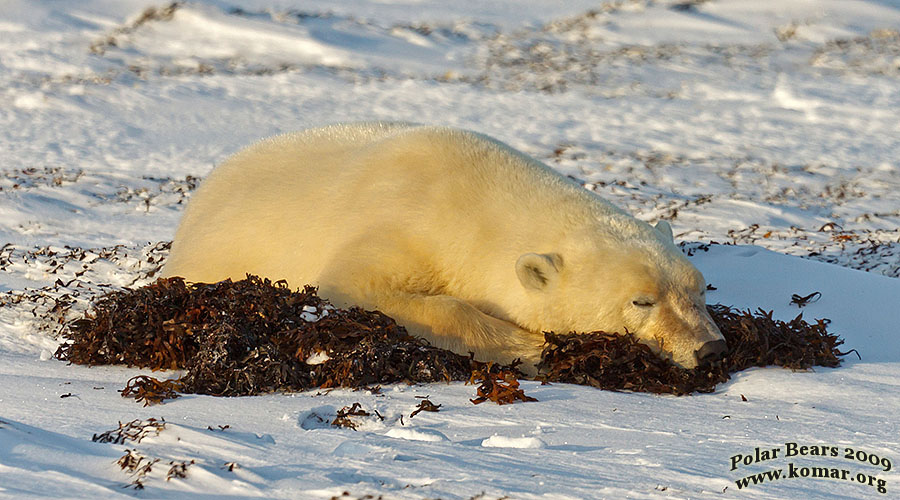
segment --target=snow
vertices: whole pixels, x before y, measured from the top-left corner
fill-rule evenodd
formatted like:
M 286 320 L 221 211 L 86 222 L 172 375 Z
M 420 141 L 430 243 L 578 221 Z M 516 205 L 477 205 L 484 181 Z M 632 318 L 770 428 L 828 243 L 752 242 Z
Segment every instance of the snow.
M 481 446 L 491 448 L 544 448 L 546 443 L 535 437 L 513 437 L 494 435 L 482 441 Z
M 708 282 L 718 289 L 706 292 L 708 302 L 721 303 L 742 309 L 762 309 L 775 311 L 776 317 L 789 318 L 801 313 L 808 321 L 818 318 L 830 319 L 829 330 L 840 332 L 847 338 L 843 349 L 857 349 L 866 362 L 892 362 L 900 360 L 900 344 L 896 337 L 896 325 L 900 324 L 900 311 L 897 300 L 900 296 L 900 280 L 796 257 L 786 256 L 754 246 L 713 246 L 706 252 L 698 251 L 691 260 L 702 270 Z M 790 303 L 793 293 L 805 296 L 817 291 L 822 294 L 819 299 L 801 308 Z M 855 355 L 845 361 L 851 364 Z
M 319 313 L 315 307 L 311 306 L 304 306 L 301 311 L 300 317 L 305 321 L 310 322 L 315 322 L 323 318 L 329 314 L 328 310 L 324 309 Z M 319 362 L 325 361 L 322 358 Z
M 439 432 L 434 430 L 420 430 L 408 428 L 392 428 L 385 435 L 389 437 L 417 441 L 437 442 L 442 441 L 450 441 L 446 436 Z
M 895 115 L 900 103 L 900 2 L 893 0 L 754 0 L 469 1 L 401 0 L 322 2 L 294 0 L 189 1 L 172 10 L 145 0 L 86 0 L 71 3 L 9 0 L 0 15 L 0 374 L 0 498 L 360 498 L 370 495 L 391 498 L 892 498 L 900 487 L 898 471 L 844 456 L 845 448 L 897 462 L 900 457 L 900 344 L 895 337 L 900 319 L 900 124 Z M 141 407 L 116 392 L 130 377 L 148 372 L 130 367 L 72 367 L 52 359 L 58 325 L 110 289 L 150 283 L 164 260 L 178 220 L 199 181 L 229 154 L 261 137 L 327 123 L 380 119 L 442 124 L 478 130 L 533 155 L 646 221 L 670 220 L 679 243 L 713 286 L 709 302 L 772 311 L 776 318 L 828 319 L 851 353 L 840 368 L 795 372 L 774 368 L 746 370 L 711 394 L 677 397 L 608 392 L 564 384 L 521 383 L 538 402 L 511 405 L 471 404 L 474 388 L 460 383 L 385 387 L 379 392 L 338 390 L 239 398 L 188 395 L 160 406 Z M 847 469 L 854 481 L 793 478 L 739 487 L 735 480 L 788 465 Z M 123 422 L 164 417 L 167 428 L 136 443 L 94 443 L 90 438 Z M 138 491 L 129 486 L 137 478 L 116 464 L 128 449 L 156 463 Z M 788 443 L 839 447 L 839 456 L 785 456 Z M 355 402 L 371 416 L 352 418 L 357 430 L 330 425 L 340 410 Z M 732 468 L 732 457 L 755 455 L 755 448 L 780 450 L 781 456 Z M 193 460 L 184 478 L 165 478 L 170 467 Z M 822 294 L 803 308 L 791 303 L 792 295 Z M 442 408 L 411 416 L 424 397 Z M 328 311 L 307 311 L 312 322 Z M 68 314 L 57 302 L 72 301 Z

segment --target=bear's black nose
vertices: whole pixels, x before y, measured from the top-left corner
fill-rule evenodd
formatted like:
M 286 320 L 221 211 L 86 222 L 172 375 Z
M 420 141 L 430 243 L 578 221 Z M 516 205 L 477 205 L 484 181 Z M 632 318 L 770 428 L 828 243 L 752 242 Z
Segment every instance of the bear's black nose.
M 702 345 L 694 354 L 699 365 L 705 365 L 721 359 L 727 351 L 727 343 L 723 340 L 717 340 L 713 341 L 710 341 Z

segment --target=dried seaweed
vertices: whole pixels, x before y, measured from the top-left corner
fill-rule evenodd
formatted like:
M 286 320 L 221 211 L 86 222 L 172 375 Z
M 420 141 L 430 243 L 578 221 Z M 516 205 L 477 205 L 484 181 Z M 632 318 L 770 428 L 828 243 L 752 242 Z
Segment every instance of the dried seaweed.
M 809 304 L 817 301 L 822 296 L 821 292 L 816 291 L 806 296 L 802 296 L 798 294 L 792 294 L 791 303 L 796 305 L 801 308 Z
M 819 319 L 814 323 L 807 323 L 801 314 L 788 322 L 773 319 L 771 311 L 767 312 L 759 308 L 755 315 L 748 311 L 739 311 L 723 306 L 712 306 L 708 308 L 730 347 L 723 364 L 731 372 L 739 371 L 753 366 L 765 366 L 774 365 L 797 370 L 807 369 L 814 366 L 837 367 L 841 362 L 840 356 L 846 355 L 838 349 L 843 344 L 843 340 L 827 331 L 828 320 Z
M 595 332 L 588 334 L 577 334 L 559 335 L 551 333 L 545 334 L 546 344 L 539 367 L 542 371 L 541 380 L 548 382 L 561 382 L 581 384 L 609 390 L 627 390 L 644 392 L 685 394 L 708 387 L 725 380 L 718 377 L 708 382 L 697 379 L 692 371 L 682 369 L 653 353 L 649 347 L 638 342 L 633 336 Z
M 124 470 L 131 472 L 135 471 L 142 461 L 143 457 L 129 449 L 126 449 L 126 453 L 121 458 L 117 460 L 117 464 Z
M 165 419 L 160 419 L 150 418 L 146 420 L 136 419 L 126 423 L 118 422 L 118 428 L 98 434 L 92 435 L 92 441 L 103 443 L 122 444 L 128 441 L 140 443 L 142 439 L 151 433 L 158 435 L 161 431 L 165 429 Z
M 345 310 L 332 308 L 310 286 L 294 293 L 285 284 L 248 276 L 246 280 L 190 285 L 179 278 L 162 279 L 142 288 L 114 292 L 101 298 L 85 316 L 66 325 L 63 335 L 70 340 L 57 350 L 56 358 L 79 364 L 123 364 L 153 369 L 185 369 L 185 375 L 176 381 L 161 381 L 144 375 L 130 380 L 123 394 L 151 403 L 170 398 L 177 392 L 232 396 L 336 387 L 363 387 L 396 382 L 419 383 L 468 379 L 472 358 L 433 347 L 423 339 L 412 337 L 393 320 L 379 312 L 353 308 Z M 319 364 L 307 364 L 308 358 L 323 352 L 330 358 Z
M 538 400 L 524 394 L 523 390 L 519 388 L 519 378 L 520 372 L 514 367 L 519 364 L 517 360 L 509 367 L 497 367 L 491 362 L 480 368 L 473 369 L 469 383 L 476 384 L 480 382 L 475 399 L 469 400 L 475 405 L 489 400 L 501 405 L 506 404 L 511 404 L 517 401 L 528 402 Z
M 441 404 L 436 405 L 427 398 L 422 400 L 413 412 L 409 416 L 410 419 L 419 413 L 423 411 L 432 412 L 437 412 L 440 410 Z
M 143 482 L 148 474 L 152 471 L 153 466 L 161 460 L 157 458 L 153 459 L 149 459 L 135 450 L 126 449 L 126 453 L 116 462 L 122 469 L 131 474 L 134 478 L 132 482 L 128 485 L 139 491 L 145 488 Z
M 145 406 L 153 404 L 157 404 L 167 399 L 174 399 L 179 397 L 179 392 L 183 387 L 183 383 L 179 380 L 159 380 L 153 377 L 142 375 L 133 377 L 127 382 L 125 388 L 119 391 L 123 397 L 131 397 L 135 398 L 137 403 L 143 401 Z
M 183 479 L 187 477 L 187 468 L 190 466 L 195 464 L 195 460 L 191 460 L 189 461 L 170 461 L 169 464 L 171 466 L 166 475 L 166 481 L 169 481 L 174 478 L 177 479 Z
M 373 414 L 363 409 L 359 402 L 355 402 L 352 406 L 344 407 L 336 412 L 336 417 L 332 420 L 331 425 L 335 427 L 341 427 L 356 430 L 358 426 L 357 423 L 352 420 L 351 417 L 365 417 L 370 416 Z
M 284 283 L 248 276 L 245 280 L 191 285 L 178 278 L 161 279 L 145 287 L 114 292 L 99 299 L 85 316 L 67 324 L 63 333 L 69 340 L 56 351 L 56 358 L 79 364 L 124 364 L 153 369 L 184 369 L 180 379 L 163 381 L 143 375 L 131 379 L 122 393 L 148 405 L 186 393 L 234 396 L 335 387 L 360 388 L 400 382 L 468 381 L 479 385 L 474 403 L 489 400 L 502 404 L 530 400 L 519 387 L 517 365 L 499 366 L 431 346 L 426 340 L 411 336 L 383 313 L 356 308 L 336 309 L 317 296 L 314 287 L 292 292 Z M 800 316 L 789 322 L 774 320 L 771 313 L 732 310 L 721 305 L 708 308 L 725 336 L 730 349 L 721 364 L 686 371 L 661 358 L 631 336 L 598 332 L 587 334 L 545 334 L 546 344 L 539 367 L 544 382 L 569 382 L 607 389 L 679 394 L 712 391 L 716 384 L 729 380 L 729 373 L 753 366 L 777 365 L 802 370 L 815 365 L 838 366 L 842 340 L 827 332 L 825 319 L 809 325 Z
M 625 390 L 656 393 L 687 394 L 694 392 L 711 392 L 717 384 L 729 380 L 729 374 L 755 366 L 775 365 L 797 370 L 818 366 L 837 367 L 843 354 L 837 348 L 844 342 L 826 331 L 827 320 L 819 320 L 812 325 L 803 321 L 802 314 L 788 322 L 773 319 L 772 313 L 759 309 L 755 315 L 748 311 L 738 311 L 724 306 L 716 305 L 707 308 L 722 332 L 728 345 L 728 351 L 720 363 L 689 370 L 680 368 L 656 355 L 646 346 L 630 335 L 618 335 L 601 332 L 561 335 L 551 333 L 545 334 L 546 344 L 539 366 L 543 372 L 540 378 L 545 381 L 577 383 L 609 390 Z

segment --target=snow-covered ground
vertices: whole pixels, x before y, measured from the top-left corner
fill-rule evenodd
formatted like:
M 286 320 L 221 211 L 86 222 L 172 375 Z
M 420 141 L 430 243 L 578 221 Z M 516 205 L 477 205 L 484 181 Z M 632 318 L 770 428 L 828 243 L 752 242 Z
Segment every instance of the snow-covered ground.
M 0 498 L 429 498 L 895 498 L 900 490 L 900 397 L 900 163 L 900 0 L 527 1 L 350 0 L 188 1 L 173 6 L 148 0 L 5 1 L 0 12 Z M 475 388 L 463 384 L 384 387 L 380 393 L 337 391 L 231 398 L 186 396 L 161 406 L 142 407 L 115 392 L 141 370 L 118 367 L 81 368 L 52 360 L 57 324 L 111 287 L 147 284 L 164 259 L 181 211 L 200 180 L 230 152 L 267 135 L 335 122 L 378 119 L 453 125 L 492 135 L 544 161 L 647 221 L 666 218 L 715 290 L 709 300 L 739 307 L 773 309 L 777 318 L 828 318 L 852 353 L 841 368 L 798 372 L 772 368 L 743 371 L 713 394 L 679 397 L 607 392 L 581 386 L 522 384 L 539 402 L 501 406 L 469 403 Z M 129 421 L 165 418 L 165 429 L 138 442 L 94 443 L 91 437 Z M 116 464 L 127 451 L 157 462 L 136 491 L 132 475 Z M 357 430 L 330 426 L 338 410 L 357 402 L 374 416 L 356 418 Z M 739 487 L 740 478 L 774 470 L 784 477 Z M 789 299 L 817 291 L 822 298 L 800 310 Z M 409 417 L 424 397 L 442 407 Z M 186 476 L 166 479 L 167 471 L 184 462 Z

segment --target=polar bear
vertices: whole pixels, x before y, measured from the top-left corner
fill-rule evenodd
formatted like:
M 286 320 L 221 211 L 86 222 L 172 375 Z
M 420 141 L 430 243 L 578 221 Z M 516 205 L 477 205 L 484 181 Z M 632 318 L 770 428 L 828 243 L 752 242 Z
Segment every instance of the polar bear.
M 482 134 L 452 128 L 395 123 L 358 123 L 327 126 L 267 139 L 240 151 L 211 173 L 191 199 L 176 234 L 163 273 L 200 283 L 242 278 L 248 273 L 286 281 L 293 287 L 312 284 L 335 305 L 379 309 L 436 346 L 505 363 L 521 357 L 526 373 L 534 374 L 544 341 L 542 332 L 630 332 L 661 355 L 688 369 L 721 356 L 726 348 L 723 337 L 705 308 L 706 281 L 674 244 L 671 228 L 665 222 L 652 226 L 633 217 L 536 160 Z

